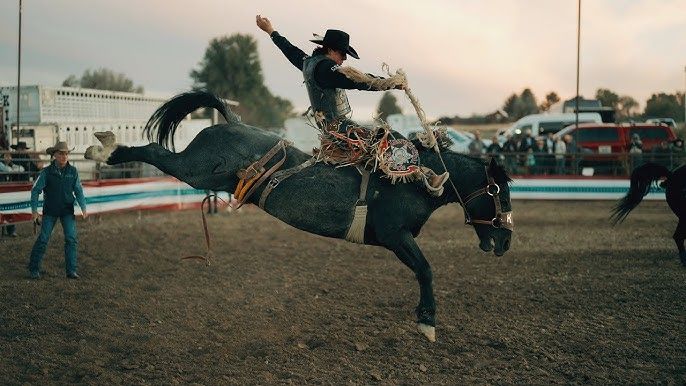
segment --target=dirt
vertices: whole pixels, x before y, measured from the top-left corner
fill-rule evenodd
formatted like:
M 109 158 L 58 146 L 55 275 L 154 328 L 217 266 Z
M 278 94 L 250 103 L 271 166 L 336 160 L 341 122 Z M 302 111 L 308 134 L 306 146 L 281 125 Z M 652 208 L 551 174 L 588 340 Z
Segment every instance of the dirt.
M 179 260 L 183 256 L 205 252 L 200 217 L 197 211 L 114 214 L 79 222 L 80 281 L 64 278 L 61 228 L 57 227 L 45 258 L 43 278 L 29 281 L 25 263 L 34 238 L 28 225 L 19 226 L 20 237 L 0 241 L 0 384 L 258 384 L 289 383 L 334 384 L 597 383 L 686 383 L 686 279 L 686 269 L 680 265 L 671 236 L 677 221 L 664 202 L 644 202 L 620 228 L 608 226 L 609 202 L 514 202 L 516 230 L 511 252 L 500 258 L 479 251 L 474 231 L 462 225 L 460 208 L 446 207 L 435 213 L 417 240 L 433 267 L 438 312 L 437 343 L 430 343 L 415 331 L 413 310 L 418 300 L 418 287 L 412 274 L 388 251 L 307 234 L 288 226 L 251 207 L 239 213 L 223 213 L 209 219 L 216 256 L 209 267 L 199 260 Z

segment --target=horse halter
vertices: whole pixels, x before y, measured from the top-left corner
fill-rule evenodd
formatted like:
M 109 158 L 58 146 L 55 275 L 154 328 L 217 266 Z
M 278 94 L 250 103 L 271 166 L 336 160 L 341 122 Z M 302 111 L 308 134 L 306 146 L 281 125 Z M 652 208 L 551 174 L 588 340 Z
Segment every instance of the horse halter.
M 500 187 L 488 173 L 488 169 L 485 167 L 485 171 L 487 179 L 487 185 L 484 187 L 473 192 L 463 201 L 458 193 L 458 199 L 462 205 L 465 213 L 465 224 L 474 226 L 476 224 L 481 224 L 490 225 L 496 228 L 504 228 L 513 231 L 514 225 L 512 215 L 512 211 L 504 212 L 503 213 L 501 204 L 499 200 Z M 495 216 L 492 220 L 476 219 L 472 219 L 467 207 L 467 204 L 476 198 L 484 194 L 492 197 L 495 208 Z

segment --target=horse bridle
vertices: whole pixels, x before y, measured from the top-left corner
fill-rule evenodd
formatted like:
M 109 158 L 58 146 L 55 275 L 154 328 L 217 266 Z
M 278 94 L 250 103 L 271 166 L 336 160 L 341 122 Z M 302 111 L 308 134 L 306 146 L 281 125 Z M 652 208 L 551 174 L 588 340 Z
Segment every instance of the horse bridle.
M 487 168 L 485 168 L 487 183 L 485 187 L 478 189 L 467 196 L 464 201 L 463 201 L 458 192 L 458 199 L 462 205 L 465 215 L 465 224 L 474 226 L 476 224 L 492 225 L 495 228 L 504 228 L 513 231 L 514 223 L 513 225 L 512 211 L 504 212 L 503 213 L 501 204 L 499 200 L 500 187 L 489 174 Z M 495 210 L 495 216 L 492 220 L 478 219 L 473 219 L 469 213 L 467 205 L 476 198 L 484 194 L 492 197 L 494 202 Z

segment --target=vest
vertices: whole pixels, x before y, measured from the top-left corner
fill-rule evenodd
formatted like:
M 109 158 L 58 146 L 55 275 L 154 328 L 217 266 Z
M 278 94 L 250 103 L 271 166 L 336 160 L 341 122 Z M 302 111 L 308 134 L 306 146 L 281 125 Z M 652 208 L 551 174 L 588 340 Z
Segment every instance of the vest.
M 303 72 L 305 83 L 313 112 L 323 112 L 326 120 L 344 119 L 351 111 L 347 96 L 344 89 L 338 89 L 322 88 L 316 83 L 314 75 L 316 67 L 320 62 L 328 58 L 324 55 L 317 55 L 306 58 L 303 63 Z
M 62 216 L 74 213 L 74 204 L 75 198 L 73 193 L 77 176 L 77 169 L 68 163 L 61 173 L 54 160 L 44 171 L 46 180 L 46 184 L 43 190 L 44 197 L 43 208 L 43 214 L 51 216 Z

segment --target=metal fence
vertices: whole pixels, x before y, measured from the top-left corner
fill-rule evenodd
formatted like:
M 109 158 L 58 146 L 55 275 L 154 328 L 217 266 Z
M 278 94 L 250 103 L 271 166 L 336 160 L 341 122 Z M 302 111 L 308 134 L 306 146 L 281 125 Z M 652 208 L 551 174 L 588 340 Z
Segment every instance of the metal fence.
M 136 178 L 160 176 L 164 176 L 163 172 L 151 165 L 140 162 L 131 162 L 115 165 L 110 165 L 85 159 L 82 153 L 70 153 L 69 163 L 78 169 L 81 180 L 99 180 L 125 178 Z M 5 167 L 0 168 L 0 183 L 34 182 L 41 169 L 50 164 L 51 160 L 47 156 L 34 153 L 26 153 L 7 151 L 0 151 L 0 161 Z
M 493 155 L 482 155 L 485 159 L 495 156 L 511 175 L 522 176 L 569 176 L 582 175 L 628 177 L 634 168 L 648 162 L 660 164 L 670 169 L 677 167 L 686 161 L 686 151 L 655 151 L 643 153 L 621 153 L 603 154 L 586 152 L 561 155 L 542 153 L 500 153 Z M 84 159 L 82 153 L 71 153 L 69 162 L 76 167 L 82 180 L 98 180 L 163 176 L 162 172 L 153 166 L 142 162 L 132 162 L 116 165 L 109 165 Z M 41 169 L 49 164 L 50 160 L 46 156 L 33 153 L 20 153 L 0 150 L 0 162 L 9 163 L 6 154 L 10 154 L 11 164 L 21 166 L 9 171 L 0 171 L 0 183 L 33 182 Z

